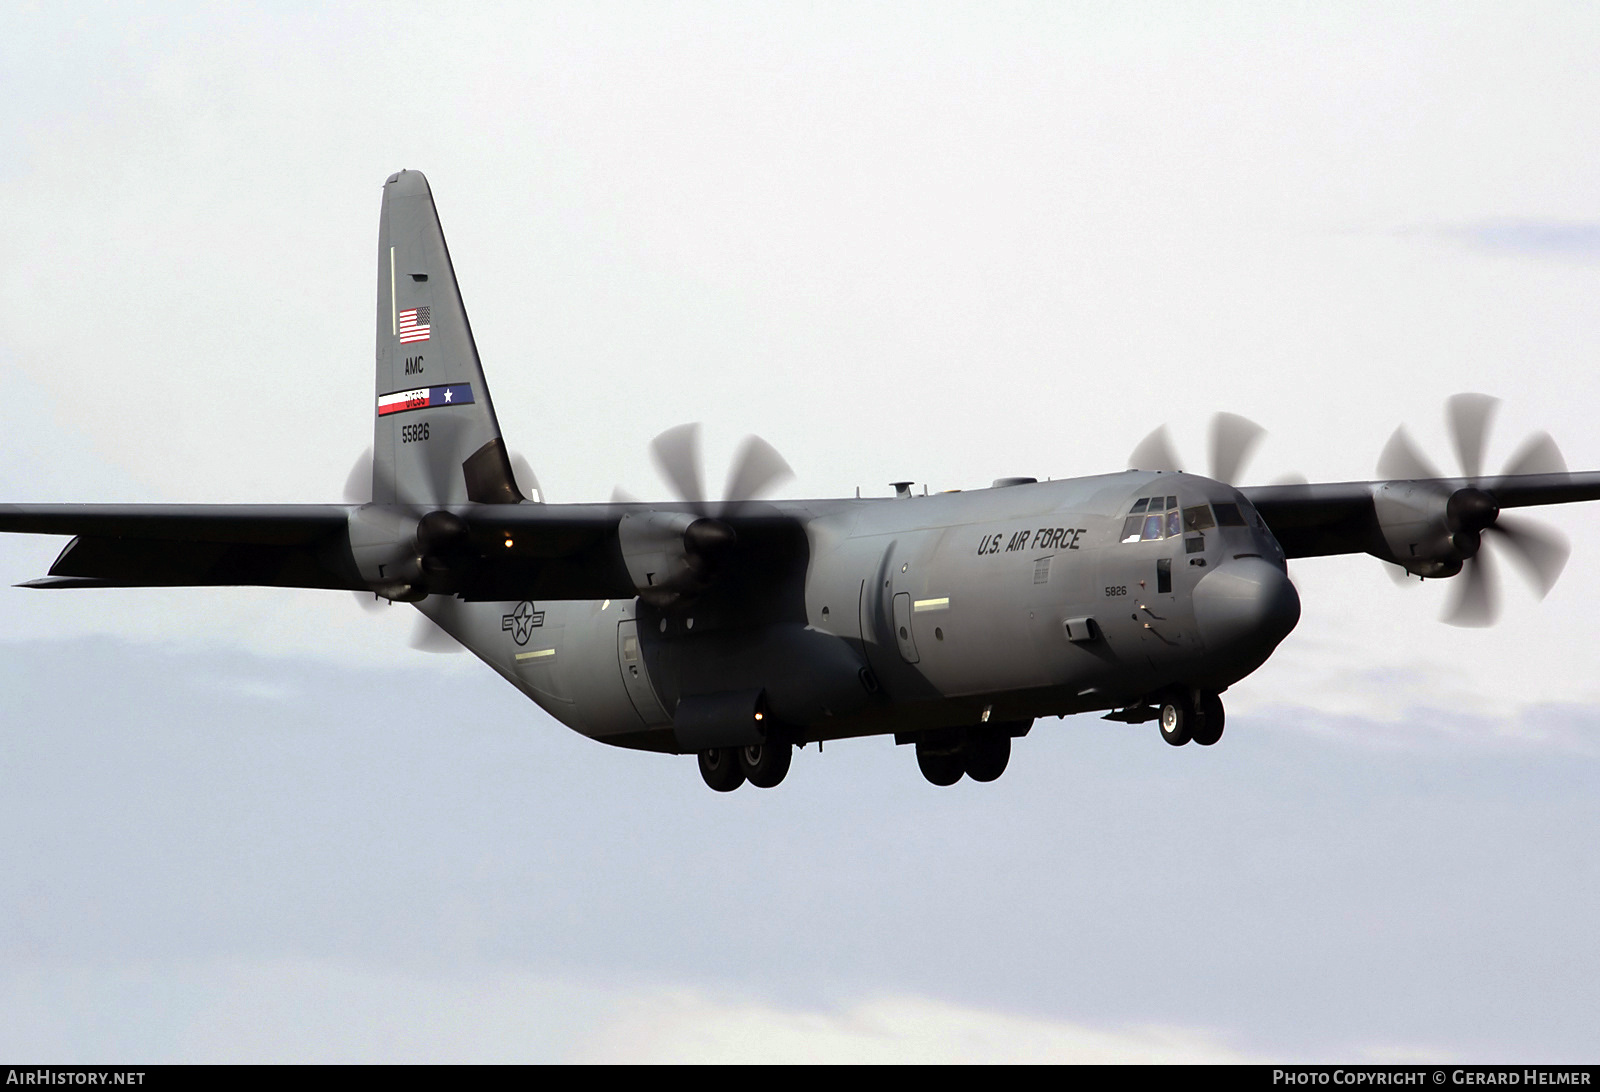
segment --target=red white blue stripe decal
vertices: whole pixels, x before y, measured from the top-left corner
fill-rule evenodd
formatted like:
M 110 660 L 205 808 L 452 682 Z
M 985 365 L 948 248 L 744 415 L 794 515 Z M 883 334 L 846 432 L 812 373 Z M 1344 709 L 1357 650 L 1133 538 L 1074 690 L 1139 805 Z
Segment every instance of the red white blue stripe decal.
M 378 417 L 420 409 L 474 403 L 470 384 L 451 385 L 400 391 L 382 395 L 378 399 Z

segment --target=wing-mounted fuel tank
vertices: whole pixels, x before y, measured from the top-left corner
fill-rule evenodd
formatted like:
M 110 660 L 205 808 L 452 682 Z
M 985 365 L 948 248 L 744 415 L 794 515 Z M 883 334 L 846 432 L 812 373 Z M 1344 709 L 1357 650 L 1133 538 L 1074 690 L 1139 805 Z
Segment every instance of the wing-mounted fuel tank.
M 1452 576 L 1460 572 L 1465 561 L 1478 554 L 1482 533 L 1497 522 L 1500 510 L 1492 495 L 1471 486 L 1452 489 L 1435 482 L 1391 481 L 1376 485 L 1372 499 L 1378 534 L 1369 547 L 1370 554 L 1403 567 L 1414 575 L 1432 578 Z

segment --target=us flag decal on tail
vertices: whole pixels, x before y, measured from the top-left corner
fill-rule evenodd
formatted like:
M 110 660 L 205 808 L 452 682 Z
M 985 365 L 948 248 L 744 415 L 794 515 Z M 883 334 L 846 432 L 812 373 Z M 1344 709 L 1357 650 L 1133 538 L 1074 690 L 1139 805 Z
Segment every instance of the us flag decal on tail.
M 431 329 L 431 308 L 427 306 L 399 311 L 398 316 L 398 335 L 400 343 L 421 342 L 429 340 Z

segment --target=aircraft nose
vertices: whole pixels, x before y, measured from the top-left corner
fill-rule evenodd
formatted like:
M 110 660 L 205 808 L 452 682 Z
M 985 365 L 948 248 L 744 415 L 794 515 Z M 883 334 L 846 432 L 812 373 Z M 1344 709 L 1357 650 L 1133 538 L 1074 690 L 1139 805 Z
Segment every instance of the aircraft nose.
M 1262 662 L 1298 623 L 1301 609 L 1298 594 L 1284 570 L 1260 558 L 1240 558 L 1227 561 L 1204 576 L 1195 587 L 1193 600 L 1198 634 L 1208 652 L 1226 652 Z

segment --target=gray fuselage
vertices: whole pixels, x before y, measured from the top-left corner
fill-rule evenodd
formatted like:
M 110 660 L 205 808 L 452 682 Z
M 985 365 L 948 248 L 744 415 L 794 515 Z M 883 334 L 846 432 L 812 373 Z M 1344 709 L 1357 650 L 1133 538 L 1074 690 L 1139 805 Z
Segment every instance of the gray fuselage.
M 621 746 L 687 752 L 709 744 L 705 736 L 685 736 L 683 709 L 725 707 L 747 693 L 794 742 L 1002 722 L 1132 706 L 1177 686 L 1219 692 L 1260 666 L 1298 620 L 1299 605 L 1278 544 L 1247 502 L 1229 485 L 1190 474 L 1129 473 L 902 498 L 782 502 L 765 507 L 804 531 L 804 572 L 765 574 L 761 600 L 774 605 L 755 620 L 736 603 L 723 610 L 715 596 L 664 613 L 638 599 L 503 604 L 429 600 L 422 609 L 548 712 L 586 736 Z

